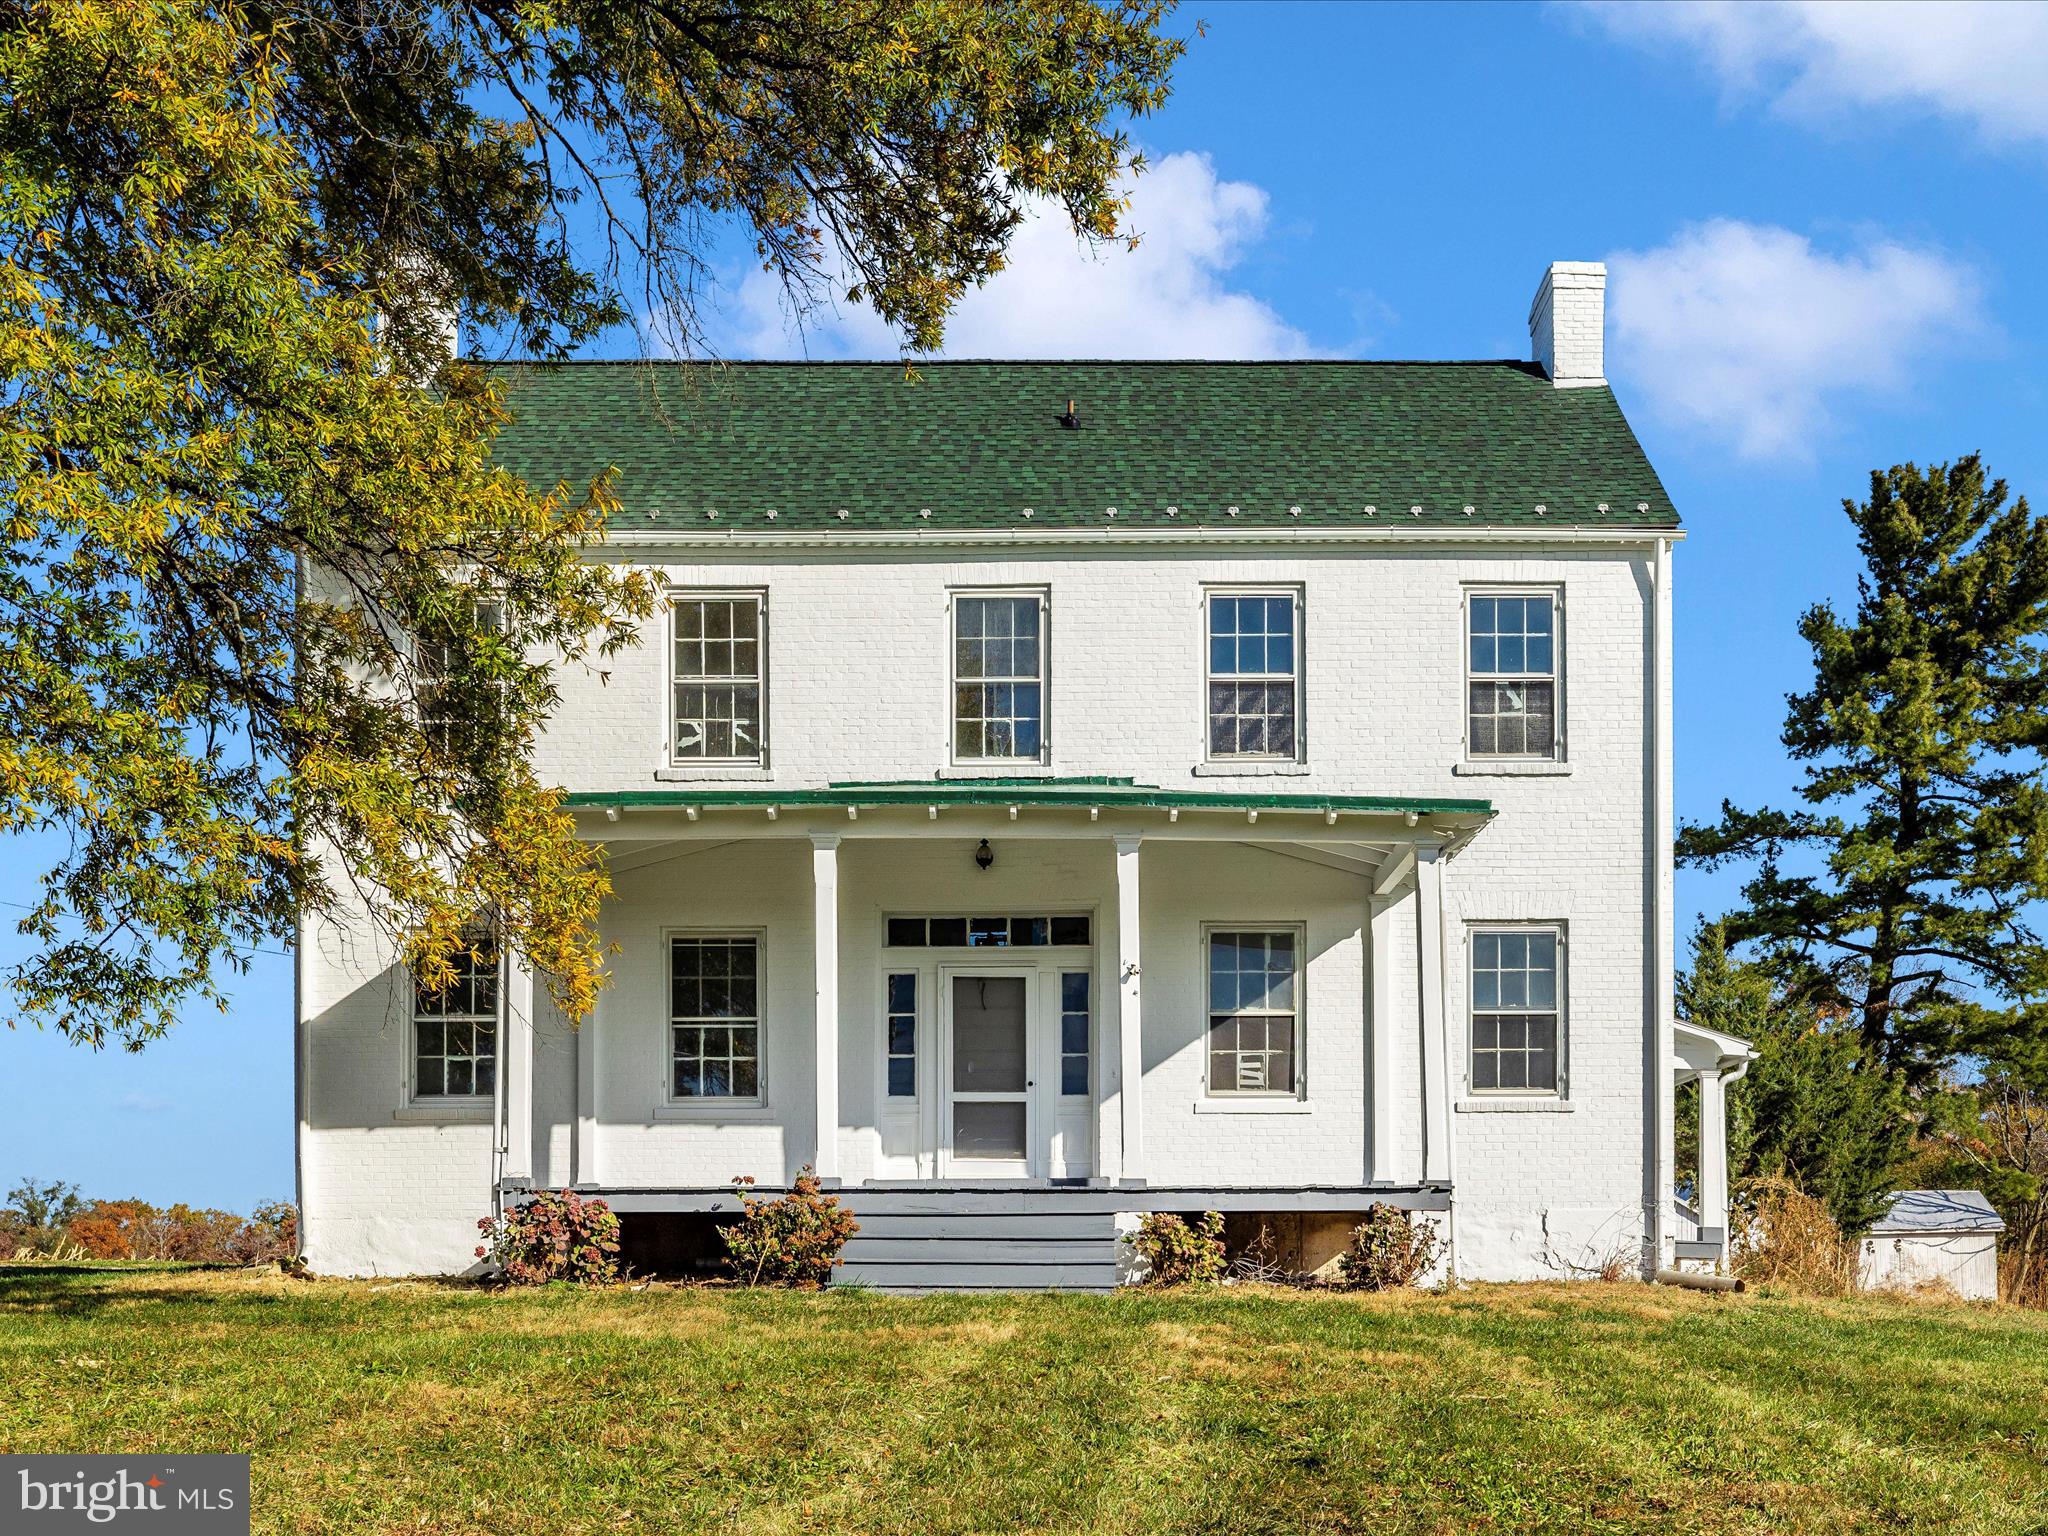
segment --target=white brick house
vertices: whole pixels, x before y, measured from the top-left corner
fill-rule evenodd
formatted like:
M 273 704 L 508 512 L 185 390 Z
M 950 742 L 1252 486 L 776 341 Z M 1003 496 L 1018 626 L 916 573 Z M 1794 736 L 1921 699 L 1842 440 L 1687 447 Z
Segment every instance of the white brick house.
M 302 934 L 299 999 L 300 1189 L 308 1261 L 327 1273 L 465 1270 L 478 1218 L 530 1186 L 590 1189 L 633 1219 L 729 1211 L 735 1175 L 776 1187 L 813 1164 L 864 1223 L 847 1274 L 879 1284 L 1103 1284 L 1111 1277 L 1113 1224 L 1143 1210 L 1227 1211 L 1240 1235 L 1264 1223 L 1312 1265 L 1372 1201 L 1437 1213 L 1461 1276 L 1504 1279 L 1657 1267 L 1714 1252 L 1715 1213 L 1674 1208 L 1670 1129 L 1677 1059 L 1672 1016 L 1670 613 L 1676 514 L 1602 379 L 1602 269 L 1561 263 L 1544 276 L 1530 320 L 1536 363 L 1002 363 L 741 365 L 683 373 L 650 365 L 511 366 L 505 462 L 545 482 L 618 466 L 624 510 L 601 557 L 658 571 L 670 602 L 605 677 L 570 669 L 539 762 L 610 856 L 611 987 L 580 1030 L 552 1016 L 515 960 L 468 994 L 425 1004 L 365 927 L 318 922 Z

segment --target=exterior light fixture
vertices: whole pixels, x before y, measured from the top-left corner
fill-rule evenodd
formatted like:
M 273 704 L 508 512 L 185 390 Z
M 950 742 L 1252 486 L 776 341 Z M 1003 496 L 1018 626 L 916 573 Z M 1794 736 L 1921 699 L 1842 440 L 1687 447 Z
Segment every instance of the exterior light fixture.
M 979 843 L 974 853 L 974 861 L 981 870 L 986 871 L 991 867 L 994 861 L 994 854 L 988 840 L 984 838 Z

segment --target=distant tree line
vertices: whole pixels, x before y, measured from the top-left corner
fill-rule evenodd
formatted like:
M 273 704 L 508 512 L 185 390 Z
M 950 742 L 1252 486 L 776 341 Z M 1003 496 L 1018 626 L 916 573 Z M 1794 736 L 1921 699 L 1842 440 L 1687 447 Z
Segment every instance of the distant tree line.
M 176 1261 L 215 1264 L 249 1264 L 290 1260 L 296 1252 L 298 1215 L 294 1207 L 284 1202 L 265 1202 L 247 1216 L 180 1203 L 161 1208 L 137 1199 L 83 1200 L 75 1185 L 27 1178 L 14 1185 L 0 1209 L 0 1260 Z

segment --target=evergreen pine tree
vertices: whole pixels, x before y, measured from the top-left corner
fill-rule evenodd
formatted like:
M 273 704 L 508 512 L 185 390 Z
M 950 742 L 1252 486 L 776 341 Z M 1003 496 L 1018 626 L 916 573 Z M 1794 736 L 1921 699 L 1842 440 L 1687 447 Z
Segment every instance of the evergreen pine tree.
M 1718 825 L 1685 827 L 1678 842 L 1681 861 L 1708 869 L 1730 861 L 1754 865 L 1740 908 L 1725 919 L 1729 943 L 1753 942 L 1768 954 L 1791 999 L 1854 1022 L 1868 1051 L 1921 1086 L 1961 1054 L 1981 1054 L 2048 1068 L 2048 951 L 2028 912 L 2048 894 L 2048 789 L 2041 781 L 2048 720 L 2048 519 L 2038 519 L 1972 456 L 1923 471 L 1911 463 L 1872 475 L 1869 501 L 1845 504 L 1865 563 L 1853 623 L 1823 602 L 1806 612 L 1799 629 L 1814 653 L 1813 686 L 1791 698 L 1782 740 L 1805 771 L 1797 810 L 1743 810 L 1725 802 Z

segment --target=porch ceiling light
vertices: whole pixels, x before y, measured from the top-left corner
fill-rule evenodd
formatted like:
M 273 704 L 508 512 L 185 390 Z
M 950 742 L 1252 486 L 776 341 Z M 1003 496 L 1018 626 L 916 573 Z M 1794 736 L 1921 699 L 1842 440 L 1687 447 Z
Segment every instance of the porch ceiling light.
M 994 861 L 994 854 L 988 840 L 984 838 L 979 842 L 974 854 L 974 861 L 981 870 L 986 871 L 991 867 Z

